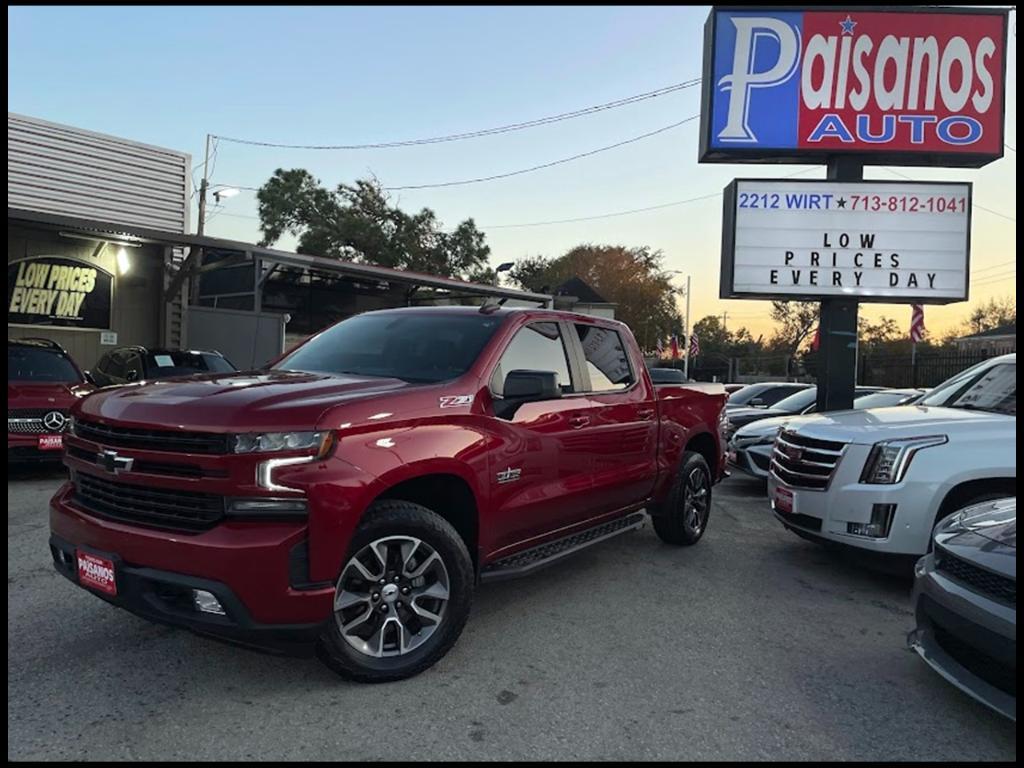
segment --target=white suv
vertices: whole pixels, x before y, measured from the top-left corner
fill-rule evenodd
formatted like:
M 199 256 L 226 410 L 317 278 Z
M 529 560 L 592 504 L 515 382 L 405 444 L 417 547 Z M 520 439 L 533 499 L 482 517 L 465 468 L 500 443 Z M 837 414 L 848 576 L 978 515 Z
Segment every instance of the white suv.
M 966 505 L 1016 494 L 1016 376 L 1015 353 L 986 360 L 945 381 L 914 405 L 829 413 L 790 421 L 776 439 L 770 463 L 768 494 L 774 514 L 787 529 L 808 539 L 830 541 L 881 553 L 919 556 L 929 551 L 932 531 L 940 520 Z

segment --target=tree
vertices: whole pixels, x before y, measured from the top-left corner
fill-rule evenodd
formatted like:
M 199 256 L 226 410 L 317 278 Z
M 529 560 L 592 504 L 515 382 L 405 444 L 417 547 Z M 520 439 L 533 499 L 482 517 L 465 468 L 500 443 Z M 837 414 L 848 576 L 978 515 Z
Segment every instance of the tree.
M 719 316 L 709 315 L 694 323 L 692 330 L 698 337 L 701 355 L 709 355 L 727 358 L 731 352 L 732 342 L 732 336 L 723 325 Z
M 538 256 L 519 259 L 509 273 L 511 280 L 525 289 L 547 293 L 571 277 L 578 276 L 609 301 L 616 304 L 616 317 L 630 326 L 644 350 L 653 350 L 659 337 L 663 339 L 672 334 L 681 334 L 682 321 L 676 305 L 676 290 L 662 268 L 663 254 L 650 248 L 585 244 L 573 248 L 563 255 L 553 259 Z
M 782 351 L 785 356 L 786 366 L 786 375 L 792 375 L 792 361 L 802 343 L 809 337 L 819 323 L 819 306 L 816 302 L 773 301 L 770 317 L 779 325 L 768 345 Z
M 968 323 L 969 333 L 978 333 L 1004 325 L 1015 324 L 1016 318 L 1016 307 L 1015 300 L 1009 296 L 998 300 L 992 299 L 987 302 L 976 307 L 969 315 Z
M 426 208 L 412 215 L 393 205 L 376 180 L 358 180 L 353 187 L 341 183 L 333 190 L 328 189 L 304 169 L 277 170 L 257 193 L 263 247 L 271 245 L 287 233 L 298 237 L 297 250 L 302 253 L 473 280 L 493 280 L 494 272 L 487 266 L 490 249 L 472 219 L 463 220 L 452 232 L 444 232 L 433 211 Z

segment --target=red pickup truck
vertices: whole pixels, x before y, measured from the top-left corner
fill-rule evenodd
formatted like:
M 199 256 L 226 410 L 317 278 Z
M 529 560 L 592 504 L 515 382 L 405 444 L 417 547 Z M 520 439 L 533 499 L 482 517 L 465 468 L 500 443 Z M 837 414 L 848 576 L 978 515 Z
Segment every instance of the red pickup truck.
M 649 513 L 658 536 L 671 544 L 693 544 L 706 531 L 713 484 L 724 474 L 723 419 L 725 395 L 721 385 L 652 385 L 631 332 L 619 322 L 550 310 L 491 307 L 414 308 L 368 312 L 328 327 L 263 370 L 136 383 L 91 394 L 74 407 L 64 450 L 70 478 L 51 501 L 51 551 L 57 571 L 95 594 L 140 616 L 251 645 L 291 650 L 315 647 L 321 659 L 345 678 L 371 682 L 400 679 L 428 668 L 449 650 L 463 630 L 476 582 L 526 574 L 573 551 L 642 525 Z

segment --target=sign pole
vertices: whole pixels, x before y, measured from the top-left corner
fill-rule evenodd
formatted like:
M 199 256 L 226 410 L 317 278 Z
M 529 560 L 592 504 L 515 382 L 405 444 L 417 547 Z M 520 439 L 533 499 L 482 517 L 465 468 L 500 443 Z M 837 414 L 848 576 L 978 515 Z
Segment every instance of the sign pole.
M 686 312 L 684 322 L 684 337 L 683 341 L 685 345 L 684 358 L 684 379 L 688 381 L 689 377 L 688 373 L 690 353 L 689 355 L 690 344 L 689 340 L 690 328 L 690 310 L 691 278 L 688 274 L 686 288 Z
M 820 341 L 817 376 L 817 408 L 818 412 L 852 409 L 856 382 L 857 348 L 857 321 L 859 302 L 850 299 L 828 298 L 820 302 Z M 863 160 L 851 157 L 831 157 L 827 164 L 827 179 L 838 181 L 863 181 Z

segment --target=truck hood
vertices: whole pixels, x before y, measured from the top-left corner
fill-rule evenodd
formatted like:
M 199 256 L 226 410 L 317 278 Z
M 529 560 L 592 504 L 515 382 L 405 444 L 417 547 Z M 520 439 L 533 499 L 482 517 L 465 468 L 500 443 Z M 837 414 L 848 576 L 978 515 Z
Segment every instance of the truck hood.
M 130 424 L 150 425 L 159 424 L 190 430 L 241 432 L 311 429 L 317 425 L 322 414 L 331 407 L 358 400 L 364 400 L 402 391 L 414 386 L 397 379 L 364 377 L 274 370 L 205 375 L 153 381 L 101 389 L 83 400 L 75 415 Z
M 831 412 L 804 417 L 799 424 L 800 433 L 809 437 L 816 437 L 821 439 L 870 445 L 883 440 L 943 433 L 950 429 L 959 429 L 1004 423 L 1014 417 L 982 411 L 975 411 L 956 408 L 910 405 L 902 406 Z

